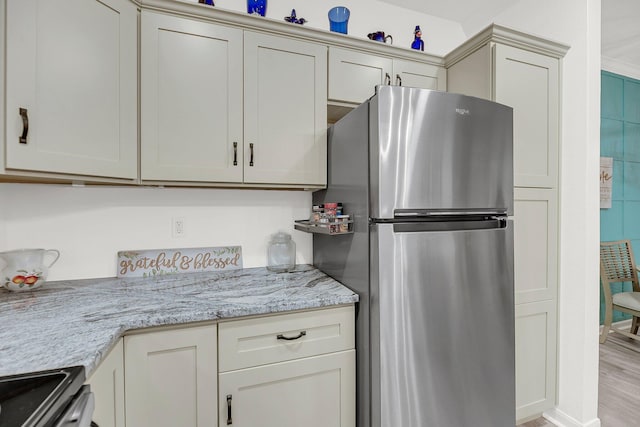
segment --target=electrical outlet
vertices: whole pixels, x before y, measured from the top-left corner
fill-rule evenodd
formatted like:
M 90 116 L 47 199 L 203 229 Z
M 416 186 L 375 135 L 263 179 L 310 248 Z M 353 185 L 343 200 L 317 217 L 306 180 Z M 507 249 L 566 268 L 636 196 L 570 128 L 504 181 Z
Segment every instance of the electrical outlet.
M 176 238 L 179 237 L 183 237 L 185 234 L 185 222 L 184 218 L 180 217 L 174 217 L 176 218 L 172 218 L 172 237 Z

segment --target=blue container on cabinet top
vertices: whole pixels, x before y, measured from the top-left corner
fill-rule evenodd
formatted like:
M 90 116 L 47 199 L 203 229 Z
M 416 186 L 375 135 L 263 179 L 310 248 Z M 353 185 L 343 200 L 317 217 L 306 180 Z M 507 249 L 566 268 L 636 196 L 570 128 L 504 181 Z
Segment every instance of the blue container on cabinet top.
M 340 33 L 347 34 L 348 30 L 348 21 L 350 16 L 350 12 L 348 8 L 342 6 L 338 6 L 333 8 L 329 10 L 328 15 L 329 20 L 330 24 L 330 31 Z
M 262 16 L 266 16 L 267 0 L 247 0 L 247 12 L 250 14 L 257 14 Z

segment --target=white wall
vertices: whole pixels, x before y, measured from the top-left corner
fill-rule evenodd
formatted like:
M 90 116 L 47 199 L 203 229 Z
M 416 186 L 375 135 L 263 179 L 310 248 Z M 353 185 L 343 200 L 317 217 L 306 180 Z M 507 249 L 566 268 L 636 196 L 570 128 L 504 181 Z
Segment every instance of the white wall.
M 297 263 L 312 263 L 312 235 L 293 230 L 293 220 L 306 218 L 310 215 L 311 193 L 300 191 L 279 191 L 200 189 L 97 187 L 77 187 L 57 185 L 0 184 L 0 250 L 23 248 L 55 248 L 61 251 L 60 261 L 50 270 L 49 280 L 72 279 L 116 276 L 116 255 L 118 250 L 199 247 L 230 245 L 241 245 L 243 249 L 244 267 L 266 266 L 266 249 L 270 235 L 280 230 L 289 232 L 297 245 Z M 185 219 L 186 236 L 178 238 L 172 238 L 172 217 L 181 217 Z
M 517 4 L 495 18 L 495 22 L 527 32 L 560 41 L 572 46 L 564 59 L 562 89 L 562 124 L 560 194 L 560 249 L 559 314 L 558 407 L 547 414 L 567 426 L 600 426 L 597 416 L 598 379 L 599 247 L 599 194 L 598 190 L 600 83 L 600 0 L 520 0 Z
M 116 276 L 116 254 L 118 250 L 209 246 L 238 244 L 243 246 L 244 266 L 249 267 L 265 265 L 268 236 L 279 230 L 289 231 L 297 244 L 297 262 L 312 263 L 312 240 L 310 235 L 293 230 L 293 220 L 308 217 L 312 193 L 299 191 L 134 188 L 128 187 L 77 187 L 53 185 L 0 184 L 0 250 L 33 247 L 60 249 L 62 256 L 49 275 L 50 280 Z M 327 11 L 335 5 L 346 5 L 351 11 L 349 34 L 364 38 L 369 31 L 382 30 L 393 35 L 396 45 L 410 47 L 415 25 L 421 25 L 427 51 L 441 56 L 466 39 L 458 23 L 406 10 L 375 0 L 344 0 L 339 3 L 303 2 L 296 6 L 298 16 L 308 19 L 308 26 L 328 30 Z M 268 0 L 267 18 L 281 20 L 291 12 L 292 3 L 284 0 Z M 171 217 L 182 216 L 186 221 L 187 236 L 177 239 L 171 237 Z M 246 13 L 246 2 L 242 0 L 215 0 L 216 7 Z M 198 0 L 181 0 L 192 3 Z
M 315 2 L 307 0 L 299 2 L 293 2 L 289 0 L 267 0 L 267 9 L 266 18 L 281 20 L 290 15 L 292 7 L 296 9 L 297 16 L 309 20 L 303 25 L 329 31 L 328 11 L 335 6 L 347 6 L 351 12 L 348 27 L 348 35 L 366 39 L 367 34 L 376 31 L 382 31 L 392 35 L 395 46 L 409 48 L 414 38 L 414 29 L 416 25 L 420 25 L 425 43 L 425 52 L 437 55 L 444 55 L 463 42 L 466 38 L 459 23 L 401 8 L 375 0 L 342 0 L 333 2 L 319 1 Z M 215 7 L 246 13 L 246 0 L 214 0 Z M 184 1 L 197 3 L 197 0 L 182 0 Z

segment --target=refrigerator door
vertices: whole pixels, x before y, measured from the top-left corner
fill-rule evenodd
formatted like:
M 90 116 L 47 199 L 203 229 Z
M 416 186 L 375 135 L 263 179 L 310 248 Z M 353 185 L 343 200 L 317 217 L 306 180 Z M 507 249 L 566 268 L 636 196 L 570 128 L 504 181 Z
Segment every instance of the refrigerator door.
M 513 213 L 513 147 L 512 108 L 486 100 L 450 93 L 394 86 L 381 86 L 370 102 L 370 218 L 393 218 L 396 214 L 416 211 L 481 212 Z
M 389 223 L 372 225 L 371 278 L 371 336 L 372 426 L 434 427 L 438 426 L 511 427 L 515 426 L 515 373 L 513 275 L 513 224 L 509 220 L 504 228 L 481 228 L 472 222 L 459 224 L 463 229 L 452 231 L 429 231 L 439 228 L 435 223 Z M 446 225 L 440 229 L 452 228 Z

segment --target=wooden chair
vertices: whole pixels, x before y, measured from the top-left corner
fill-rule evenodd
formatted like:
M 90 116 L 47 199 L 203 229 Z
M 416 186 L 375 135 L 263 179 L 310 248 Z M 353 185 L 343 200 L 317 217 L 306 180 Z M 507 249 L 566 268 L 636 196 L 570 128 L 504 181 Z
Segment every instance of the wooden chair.
M 630 240 L 621 240 L 612 242 L 600 242 L 600 276 L 603 287 L 605 302 L 605 316 L 603 329 L 600 338 L 600 343 L 604 343 L 610 330 L 640 341 L 640 336 L 636 335 L 639 327 L 640 307 L 640 285 L 638 279 L 638 274 Z M 633 315 L 632 325 L 629 332 L 611 326 L 614 310 Z M 633 291 L 612 294 L 611 284 L 617 282 L 631 282 Z

